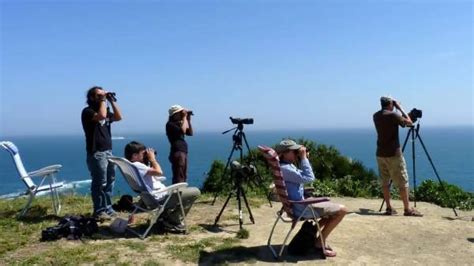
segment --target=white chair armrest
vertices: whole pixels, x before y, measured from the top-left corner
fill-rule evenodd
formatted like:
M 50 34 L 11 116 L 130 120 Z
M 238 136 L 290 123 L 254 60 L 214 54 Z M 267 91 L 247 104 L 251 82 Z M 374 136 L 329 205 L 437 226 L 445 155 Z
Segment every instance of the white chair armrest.
M 181 188 L 187 187 L 188 185 L 187 183 L 181 182 L 183 183 L 179 183 L 171 185 L 161 190 L 155 191 L 154 190 L 153 194 L 156 194 L 178 189 L 179 190 Z
M 155 176 L 154 178 L 159 181 L 162 182 L 160 181 L 165 181 L 166 179 L 166 177 L 164 176 Z
M 34 171 L 28 173 L 28 177 L 32 177 L 43 176 L 56 173 L 60 171 L 58 170 L 63 166 L 58 164 L 57 165 L 53 165 L 42 168 L 38 170 Z

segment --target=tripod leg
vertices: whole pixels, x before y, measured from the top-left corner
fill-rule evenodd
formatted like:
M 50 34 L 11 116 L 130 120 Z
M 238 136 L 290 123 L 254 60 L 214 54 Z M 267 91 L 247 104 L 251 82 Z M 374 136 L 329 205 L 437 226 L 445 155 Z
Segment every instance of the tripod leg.
M 418 140 L 419 139 L 425 153 L 432 167 L 439 182 L 441 187 L 442 187 L 444 193 L 448 196 L 448 194 L 444 186 L 440 177 L 434 164 L 425 146 L 421 137 L 417 131 Z M 456 211 L 454 206 L 453 208 L 452 208 L 455 215 L 455 216 L 459 216 L 458 215 Z
M 381 212 L 383 208 L 385 201 L 385 199 L 383 199 L 382 203 L 379 209 L 379 212 Z M 392 180 L 390 180 L 388 187 L 389 185 L 389 190 L 390 192 L 391 183 L 392 185 Z
M 234 151 L 238 148 L 236 148 L 236 144 L 234 141 L 233 147 L 227 160 L 226 166 L 225 166 L 223 174 L 220 181 L 219 181 L 221 185 L 227 173 Z M 214 194 L 214 198 L 211 204 L 212 206 L 214 205 L 218 195 L 218 191 L 217 190 Z M 219 187 L 221 187 L 220 185 Z
M 239 220 L 239 226 L 241 230 L 243 227 L 243 217 L 241 205 L 241 198 L 242 188 L 239 186 L 237 189 L 237 198 L 238 204 Z
M 413 128 L 410 128 L 405 139 L 404 143 L 402 147 L 402 152 L 404 152 L 406 147 L 407 142 L 409 138 L 410 134 L 413 130 Z
M 255 224 L 255 221 L 253 215 L 249 206 L 248 201 L 246 197 L 245 192 L 242 187 L 241 192 L 241 193 L 244 199 L 244 201 L 246 205 L 247 209 L 249 213 L 249 217 L 252 223 Z
M 415 148 L 415 135 L 413 130 L 412 137 L 412 160 L 413 166 L 412 164 L 413 170 L 413 179 L 414 189 L 413 187 L 414 195 L 414 207 L 416 207 L 416 160 L 415 153 L 416 155 Z
M 230 193 L 229 194 L 225 202 L 225 203 L 219 213 L 215 220 L 214 226 L 216 226 L 223 212 L 231 197 L 232 196 L 232 192 Z

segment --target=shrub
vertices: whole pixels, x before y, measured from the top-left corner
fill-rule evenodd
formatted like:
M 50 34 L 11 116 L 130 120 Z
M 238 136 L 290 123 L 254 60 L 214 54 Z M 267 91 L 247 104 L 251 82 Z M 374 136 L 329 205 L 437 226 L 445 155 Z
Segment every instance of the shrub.
M 337 196 L 338 194 L 336 191 L 336 186 L 334 182 L 328 179 L 324 180 L 317 179 L 312 185 L 314 189 L 314 195 L 317 196 L 329 196 L 327 197 L 333 196 Z
M 205 192 L 211 193 L 220 192 L 218 191 L 223 192 L 229 191 L 230 187 L 224 185 L 224 180 L 222 179 L 228 179 L 231 177 L 230 176 L 227 172 L 225 177 L 223 178 L 224 171 L 225 167 L 224 163 L 221 162 L 223 161 L 215 160 L 212 164 L 210 170 L 206 179 L 203 184 L 202 191 Z
M 462 210 L 472 210 L 474 207 L 474 194 L 464 191 L 459 187 L 455 185 L 449 184 L 444 181 L 442 183 L 436 182 L 432 180 L 424 180 L 416 190 L 416 196 L 417 200 L 433 203 L 443 207 L 458 208 Z
M 350 159 L 344 156 L 333 146 L 319 145 L 312 141 L 304 139 L 299 139 L 296 141 L 306 146 L 310 152 L 310 162 L 317 179 L 311 184 L 315 189 L 315 194 L 319 196 L 339 196 L 362 197 L 369 198 L 383 196 L 380 185 L 375 171 L 364 166 L 362 162 Z M 474 206 L 474 200 L 473 193 L 465 192 L 460 187 L 442 182 L 448 193 L 444 193 L 440 185 L 430 180 L 422 182 L 417 191 L 417 200 L 431 202 L 444 207 L 456 207 L 466 210 L 472 210 Z M 254 148 L 251 152 L 254 156 L 254 162 L 261 177 L 249 177 L 244 188 L 246 191 L 247 195 L 266 195 L 268 186 L 272 181 L 273 178 L 267 166 L 263 155 Z M 221 161 L 214 161 L 209 172 L 208 177 L 205 181 L 203 187 L 203 192 L 211 193 L 226 194 L 233 188 L 230 175 L 230 169 L 228 169 L 226 176 L 222 179 L 225 166 Z M 392 189 L 391 194 L 394 199 L 399 198 L 398 189 Z M 248 155 L 243 158 L 246 163 L 249 159 Z M 413 197 L 412 190 L 409 195 Z

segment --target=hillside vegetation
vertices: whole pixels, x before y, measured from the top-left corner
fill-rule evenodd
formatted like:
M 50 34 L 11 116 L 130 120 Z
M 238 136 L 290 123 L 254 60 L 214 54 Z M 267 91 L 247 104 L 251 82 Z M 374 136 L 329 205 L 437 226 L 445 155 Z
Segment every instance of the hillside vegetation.
M 310 152 L 309 159 L 317 179 L 310 186 L 314 187 L 316 196 L 342 196 L 372 198 L 382 198 L 382 193 L 378 179 L 378 175 L 373 170 L 368 168 L 360 161 L 351 159 L 343 155 L 334 147 L 321 144 L 305 139 L 300 139 L 296 141 L 307 147 Z M 462 190 L 460 187 L 445 182 L 441 184 L 432 180 L 425 180 L 417 187 L 416 200 L 434 203 L 443 207 L 455 207 L 464 210 L 472 210 L 474 206 L 474 194 Z M 256 149 L 252 149 L 250 155 L 246 155 L 243 160 L 245 165 L 252 161 L 255 165 L 259 174 L 245 177 L 246 190 L 248 194 L 265 195 L 272 181 L 272 176 L 261 153 Z M 229 168 L 224 176 L 225 162 L 219 161 L 214 161 L 210 168 L 208 176 L 203 186 L 203 191 L 208 193 L 227 194 L 232 188 L 232 181 L 235 179 Z M 392 189 L 392 198 L 399 198 L 397 189 Z M 414 199 L 413 190 L 409 196 Z

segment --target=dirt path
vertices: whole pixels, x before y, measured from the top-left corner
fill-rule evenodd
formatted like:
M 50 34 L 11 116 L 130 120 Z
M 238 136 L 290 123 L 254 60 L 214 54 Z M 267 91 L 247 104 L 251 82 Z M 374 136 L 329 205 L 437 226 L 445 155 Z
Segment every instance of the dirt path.
M 342 264 L 381 264 L 411 265 L 415 264 L 432 265 L 472 265 L 474 261 L 474 212 L 462 212 L 458 211 L 459 217 L 455 217 L 452 209 L 442 208 L 432 204 L 424 203 L 417 203 L 417 209 L 423 213 L 424 217 L 385 216 L 378 213 L 381 201 L 355 198 L 333 198 L 332 200 L 346 205 L 350 211 L 338 228 L 333 232 L 328 241 L 338 253 L 337 257 L 323 260 L 316 255 L 304 257 L 285 257 L 286 263 L 311 264 L 319 263 Z M 204 264 L 227 263 L 239 263 L 276 264 L 266 245 L 266 241 L 275 218 L 275 213 L 281 203 L 275 203 L 272 209 L 267 203 L 258 208 L 252 208 L 256 224 L 250 224 L 248 214 L 244 214 L 245 227 L 250 233 L 250 237 L 240 243 L 240 247 L 204 254 L 200 259 L 200 263 Z M 205 204 L 197 204 L 195 210 L 190 216 L 190 224 L 205 221 L 212 224 L 213 220 L 221 206 L 211 207 Z M 224 231 L 216 234 L 222 236 L 226 235 L 230 236 L 238 230 L 238 221 L 235 210 L 225 212 L 229 219 L 219 224 Z M 277 226 L 273 243 L 281 244 L 284 236 L 289 228 L 289 224 L 281 224 Z M 403 213 L 401 201 L 394 201 L 393 204 L 399 213 Z M 229 206 L 235 207 L 235 202 L 231 202 Z

